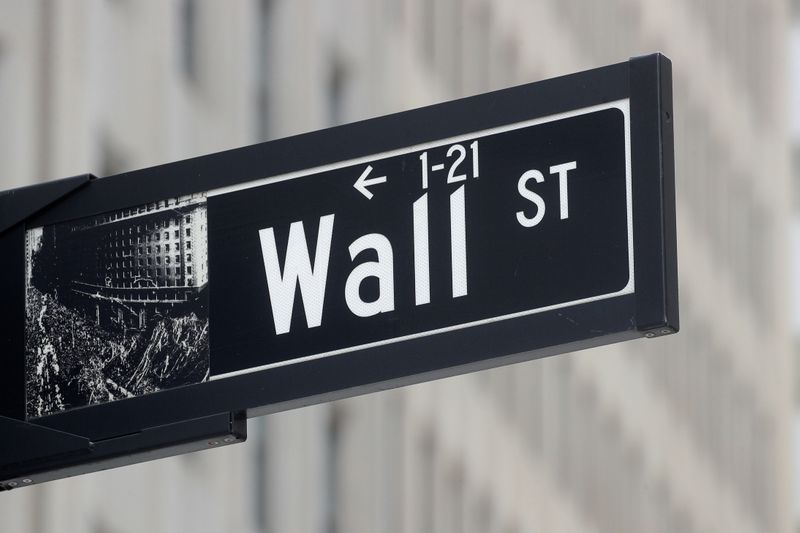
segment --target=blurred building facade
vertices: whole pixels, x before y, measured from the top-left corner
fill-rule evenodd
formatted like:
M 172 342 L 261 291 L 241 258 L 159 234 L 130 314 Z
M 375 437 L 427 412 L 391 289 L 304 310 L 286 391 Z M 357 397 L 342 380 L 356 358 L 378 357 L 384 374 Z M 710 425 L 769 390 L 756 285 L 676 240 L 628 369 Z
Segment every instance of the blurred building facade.
M 249 444 L 14 491 L 0 496 L 0 530 L 12 532 L 86 531 L 92 533 L 203 531 L 353 533 L 364 532 L 784 532 L 790 530 L 792 385 L 788 230 L 791 211 L 785 59 L 789 8 L 780 0 L 675 1 L 482 0 L 180 0 L 4 1 L 0 3 L 0 181 L 2 189 L 87 171 L 107 175 L 616 62 L 641 53 L 664 51 L 674 62 L 682 333 L 671 338 L 625 343 L 251 420 Z

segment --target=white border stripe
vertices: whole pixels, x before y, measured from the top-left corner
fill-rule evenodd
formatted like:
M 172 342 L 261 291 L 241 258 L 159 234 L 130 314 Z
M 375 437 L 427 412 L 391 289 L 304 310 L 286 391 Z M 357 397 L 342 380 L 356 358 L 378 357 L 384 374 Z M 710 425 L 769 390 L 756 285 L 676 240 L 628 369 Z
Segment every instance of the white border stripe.
M 221 195 L 361 164 L 450 144 L 454 144 L 474 138 L 487 136 L 609 109 L 616 108 L 623 112 L 625 145 L 627 225 L 629 281 L 624 288 L 616 292 L 490 318 L 363 344 L 236 371 L 209 377 L 212 381 L 284 366 L 311 361 L 353 351 L 375 347 L 476 326 L 520 317 L 611 298 L 634 293 L 633 228 L 630 111 L 629 98 L 512 124 L 403 148 L 289 173 L 213 190 L 208 192 L 209 197 Z

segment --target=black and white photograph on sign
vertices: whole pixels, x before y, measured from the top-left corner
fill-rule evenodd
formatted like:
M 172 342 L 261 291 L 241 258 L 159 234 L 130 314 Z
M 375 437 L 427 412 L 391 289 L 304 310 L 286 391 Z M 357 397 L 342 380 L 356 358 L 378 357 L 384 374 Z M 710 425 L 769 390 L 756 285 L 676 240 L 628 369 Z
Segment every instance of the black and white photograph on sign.
M 165 389 L 202 382 L 209 378 L 208 258 L 207 215 L 205 194 L 174 198 L 73 221 L 27 230 L 26 241 L 26 366 L 27 417 L 34 418 L 84 406 L 144 395 Z

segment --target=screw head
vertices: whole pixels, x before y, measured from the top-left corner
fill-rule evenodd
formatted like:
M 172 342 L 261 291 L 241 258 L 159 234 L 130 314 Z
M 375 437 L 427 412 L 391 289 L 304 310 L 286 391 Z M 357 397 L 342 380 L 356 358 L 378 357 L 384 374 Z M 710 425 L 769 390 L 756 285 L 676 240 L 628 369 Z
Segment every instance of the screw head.
M 32 483 L 33 480 L 28 478 L 24 479 L 21 481 L 25 484 L 29 484 Z
M 236 439 L 233 437 L 227 437 L 223 439 L 225 441 L 223 442 L 229 443 L 234 442 Z
M 219 445 L 219 442 L 217 441 L 211 441 L 207 444 L 209 444 L 209 446 L 215 446 Z
M 652 332 L 648 332 L 644 335 L 648 338 L 652 338 L 655 337 L 655 334 Z
M 10 487 L 14 487 L 18 486 L 18 483 L 15 481 L 11 481 L 6 484 Z

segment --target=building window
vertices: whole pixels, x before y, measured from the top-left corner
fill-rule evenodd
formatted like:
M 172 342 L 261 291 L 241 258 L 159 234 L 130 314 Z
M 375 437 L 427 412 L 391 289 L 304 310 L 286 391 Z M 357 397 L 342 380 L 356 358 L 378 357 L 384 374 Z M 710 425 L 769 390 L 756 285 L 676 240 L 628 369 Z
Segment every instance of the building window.
M 344 119 L 345 87 L 347 75 L 346 68 L 342 59 L 338 57 L 334 57 L 330 63 L 331 65 L 328 75 L 326 91 L 327 101 L 328 123 L 331 125 L 336 125 L 342 123 Z
M 175 257 L 175 261 L 176 263 L 180 263 L 180 255 L 177 255 L 176 253 Z
M 100 150 L 99 173 L 102 176 L 107 176 L 117 174 L 125 170 L 129 167 L 128 156 L 125 151 L 107 131 L 102 131 L 99 142 Z M 112 216 L 114 220 L 130 215 L 128 211 L 124 213 L 117 213 Z
M 384 11 L 389 22 L 393 24 L 402 24 L 405 19 L 405 4 L 404 0 L 384 0 Z
M 269 139 L 270 113 L 270 90 L 272 82 L 271 75 L 272 68 L 271 62 L 273 51 L 272 43 L 273 27 L 273 0 L 259 0 L 259 12 L 256 16 L 258 43 L 258 53 L 254 54 L 257 92 L 256 110 L 257 116 L 257 140 L 261 141 Z
M 188 275 L 191 275 L 192 273 L 192 268 L 191 266 L 187 266 L 186 269 Z
M 420 508 L 420 530 L 431 533 L 435 532 L 435 516 L 436 502 L 434 502 L 435 492 L 434 493 L 436 478 L 436 455 L 435 445 L 432 434 L 426 433 L 421 438 L 419 452 L 420 456 L 419 469 L 419 486 L 417 491 L 418 501 Z M 477 531 L 490 531 L 487 529 L 477 529 Z
M 187 261 L 187 263 L 192 261 L 192 256 L 191 254 L 187 254 L 186 263 Z
M 175 239 L 177 239 L 180 237 L 180 233 L 179 230 L 175 230 L 174 235 Z
M 166 244 L 165 247 L 165 252 L 170 252 L 170 244 Z
M 323 507 L 322 511 L 325 524 L 325 530 L 329 533 L 336 533 L 342 530 L 337 511 L 341 508 L 339 496 L 342 477 L 342 444 L 344 429 L 344 413 L 339 405 L 333 404 L 328 422 L 324 446 L 324 463 L 326 467 L 323 473 L 324 477 L 322 486 L 324 491 Z
M 191 241 L 187 241 L 185 244 L 187 249 L 191 249 L 192 248 Z
M 421 18 L 419 26 L 421 34 L 420 42 L 423 59 L 429 62 L 429 66 L 434 67 L 436 58 L 436 36 L 440 28 L 437 27 L 436 12 L 436 6 L 437 2 L 431 1 L 426 1 L 421 3 L 419 10 L 419 14 Z
M 191 228 L 186 228 L 186 236 L 189 237 L 191 236 Z
M 187 215 L 185 218 L 185 223 L 187 224 L 191 223 L 191 216 Z
M 168 240 L 169 238 L 169 232 L 164 232 L 164 240 Z
M 197 80 L 198 74 L 198 59 L 197 55 L 198 41 L 198 7 L 195 0 L 183 0 L 180 6 L 180 33 L 181 39 L 180 56 L 180 62 L 183 73 L 187 79 L 193 82 Z

